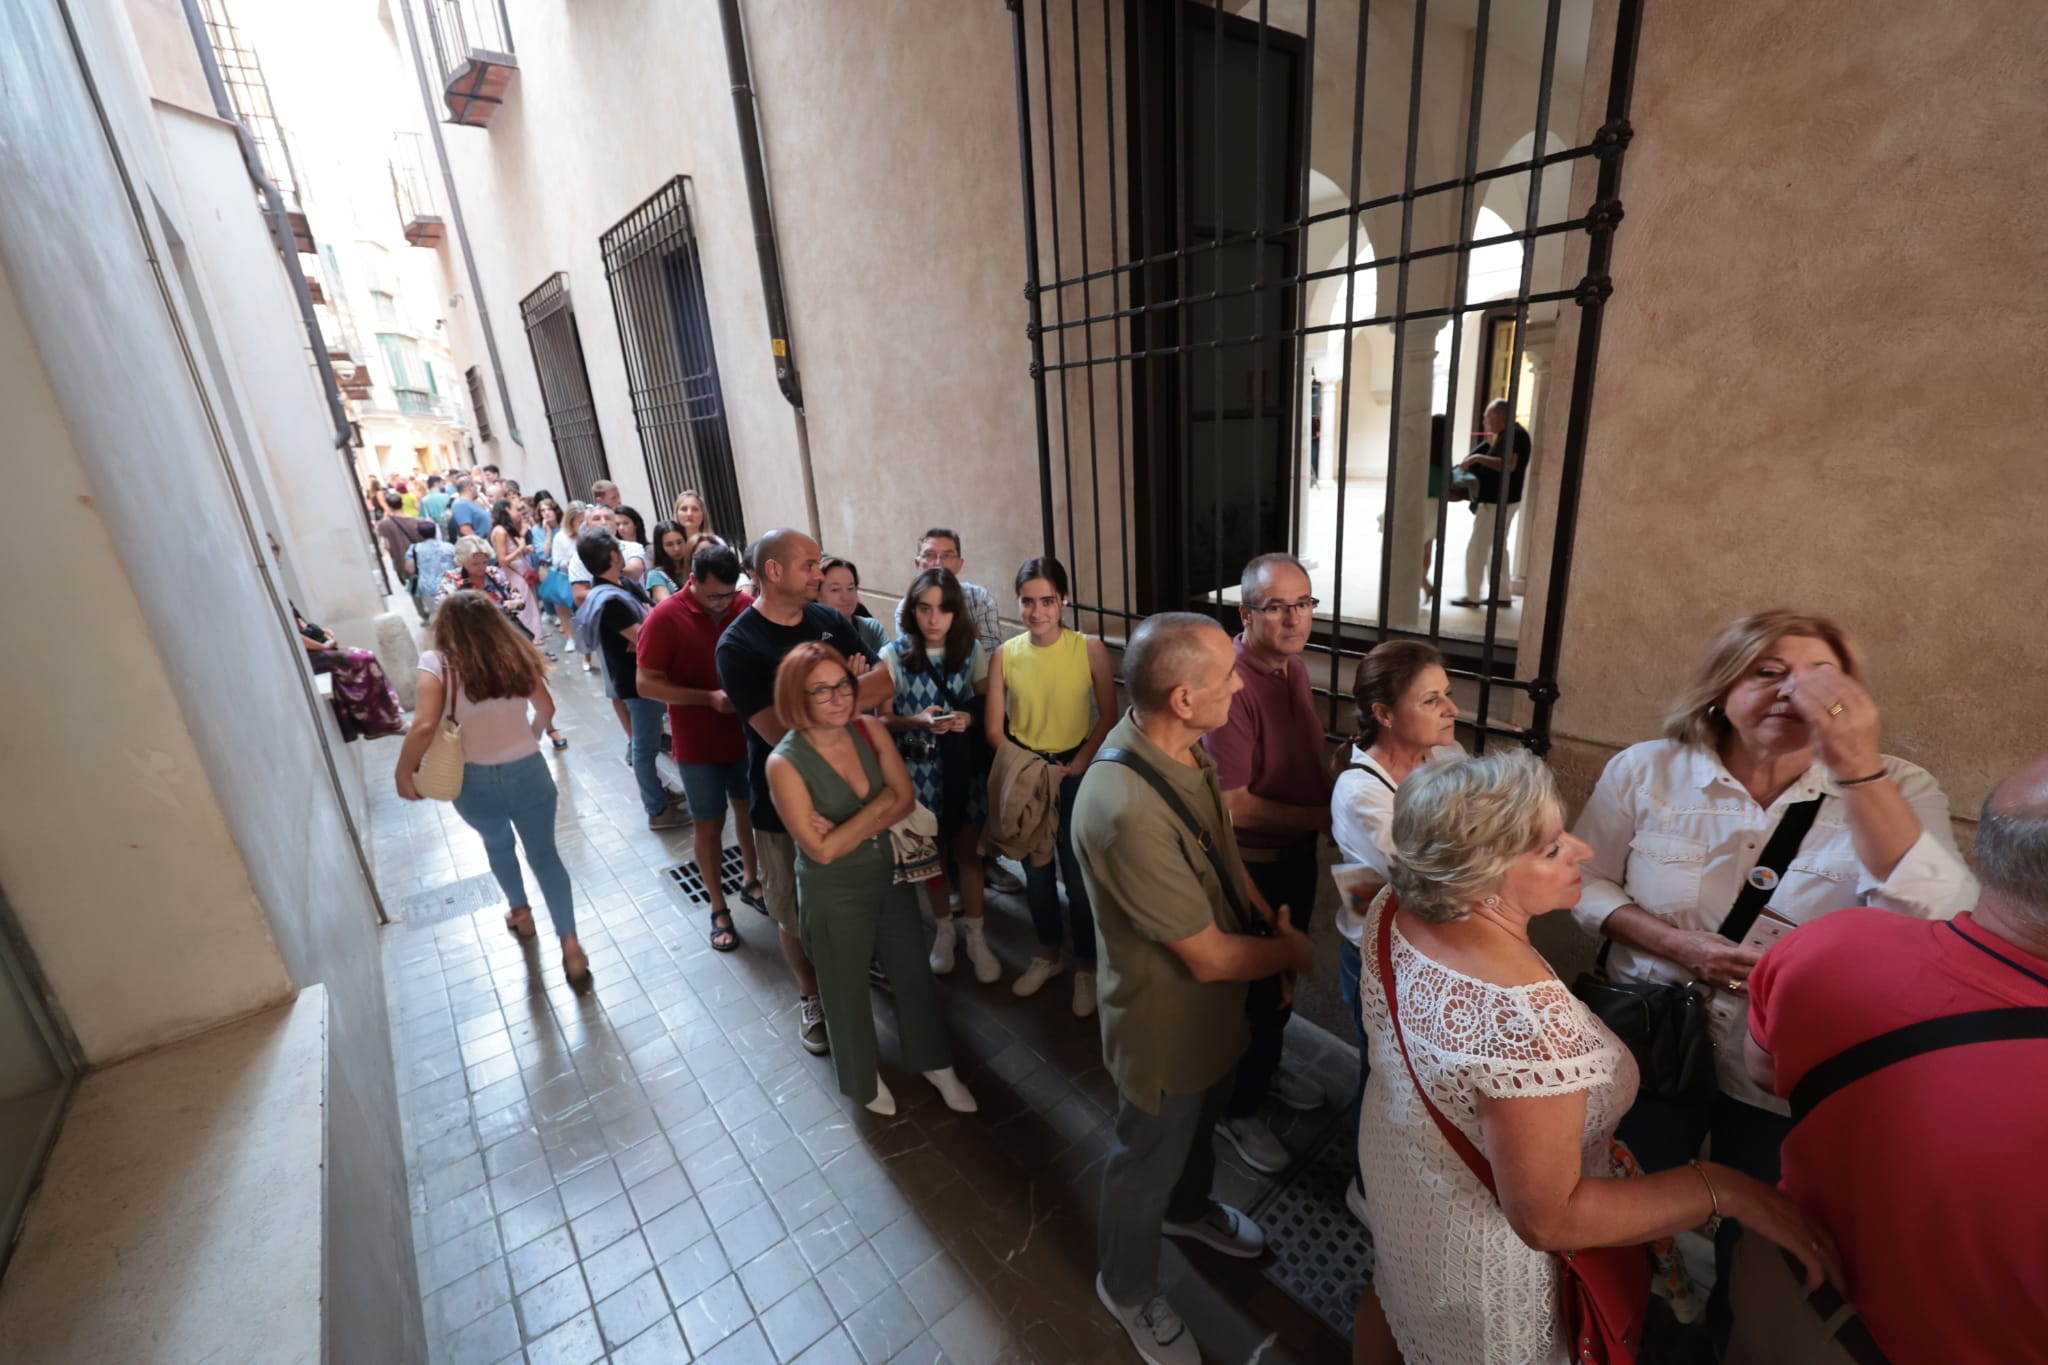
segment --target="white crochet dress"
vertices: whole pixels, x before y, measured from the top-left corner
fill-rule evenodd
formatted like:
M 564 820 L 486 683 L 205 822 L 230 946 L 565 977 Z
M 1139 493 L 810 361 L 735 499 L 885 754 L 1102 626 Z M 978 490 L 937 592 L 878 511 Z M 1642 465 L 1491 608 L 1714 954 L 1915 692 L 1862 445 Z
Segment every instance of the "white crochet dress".
M 1376 963 L 1379 921 L 1390 898 L 1382 894 L 1366 915 L 1361 1001 L 1372 1067 L 1362 1106 L 1359 1145 L 1362 1184 L 1375 1243 L 1375 1286 L 1408 1365 L 1563 1365 L 1570 1360 L 1560 1324 L 1557 1258 L 1530 1248 L 1511 1229 L 1495 1199 L 1452 1149 L 1421 1102 L 1393 1037 Z M 1502 988 L 1447 968 L 1412 948 L 1395 924 L 1391 951 L 1403 1029 L 1417 1074 L 1440 1111 L 1484 1153 L 1475 1099 L 1587 1094 L 1581 1170 L 1587 1175 L 1610 1175 L 1609 1140 L 1637 1093 L 1638 1069 L 1626 1049 L 1559 980 Z

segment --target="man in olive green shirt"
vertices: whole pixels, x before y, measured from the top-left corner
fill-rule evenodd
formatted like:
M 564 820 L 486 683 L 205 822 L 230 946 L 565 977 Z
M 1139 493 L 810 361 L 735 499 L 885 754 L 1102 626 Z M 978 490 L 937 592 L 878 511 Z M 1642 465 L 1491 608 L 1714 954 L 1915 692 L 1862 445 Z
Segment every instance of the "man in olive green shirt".
M 1309 942 L 1284 914 L 1275 916 L 1249 883 L 1225 812 L 1213 762 L 1197 741 L 1229 720 L 1232 695 L 1242 686 L 1230 637 L 1212 619 L 1186 612 L 1151 616 L 1133 633 L 1123 659 L 1133 709 L 1114 728 L 1081 783 L 1073 814 L 1073 844 L 1095 915 L 1099 949 L 1099 1006 L 1106 1067 L 1120 1088 L 1115 1143 L 1105 1167 L 1097 1292 L 1151 1365 L 1197 1365 L 1200 1350 L 1157 1286 L 1161 1234 L 1190 1237 L 1238 1258 L 1262 1255 L 1264 1236 L 1251 1219 L 1210 1197 L 1214 1163 L 1210 1132 L 1227 1103 L 1237 1063 L 1247 1043 L 1244 1009 L 1247 982 L 1309 970 Z M 1191 828 L 1131 762 L 1143 764 L 1161 777 L 1199 828 Z M 1217 849 L 1235 894 L 1218 877 L 1206 848 Z

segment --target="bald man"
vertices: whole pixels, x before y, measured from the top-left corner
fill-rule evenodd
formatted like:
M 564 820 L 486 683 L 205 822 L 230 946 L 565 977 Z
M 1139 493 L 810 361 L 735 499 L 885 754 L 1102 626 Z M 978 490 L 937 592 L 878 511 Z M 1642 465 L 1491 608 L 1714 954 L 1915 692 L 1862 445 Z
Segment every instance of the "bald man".
M 720 685 L 736 713 L 746 722 L 751 813 L 766 911 L 777 927 L 781 950 L 799 986 L 799 1042 L 814 1055 L 830 1050 L 815 973 L 798 937 L 795 846 L 773 804 L 766 774 L 766 758 L 787 731 L 775 718 L 774 681 L 782 659 L 799 644 L 822 639 L 841 651 L 862 676 L 857 710 L 878 706 L 894 697 L 894 683 L 886 670 L 876 668 L 847 618 L 816 601 L 823 579 L 818 542 L 796 530 L 778 529 L 765 534 L 748 553 L 756 579 L 756 600 L 725 629 L 714 652 Z
M 1099 946 L 1099 1006 L 1105 1065 L 1120 1090 L 1115 1140 L 1104 1171 L 1097 1292 L 1147 1362 L 1196 1365 L 1200 1351 L 1158 1286 L 1161 1234 L 1196 1239 L 1227 1255 L 1253 1259 L 1264 1252 L 1264 1234 L 1244 1213 L 1212 1199 L 1213 1129 L 1228 1102 L 1238 1061 L 1247 1047 L 1246 983 L 1309 970 L 1309 941 L 1284 917 L 1274 918 L 1247 877 L 1212 760 L 1198 741 L 1227 722 L 1242 683 L 1231 638 L 1211 619 L 1185 612 L 1148 617 L 1130 637 L 1123 663 L 1133 707 L 1112 730 L 1082 779 L 1073 815 L 1073 844 L 1094 912 Z
M 1739 1304 L 1729 1358 L 1755 1362 L 1851 1359 L 1840 1347 L 1863 1331 L 1892 1362 L 1993 1363 L 2041 1359 L 2048 1332 L 2048 1236 L 2041 1217 L 2048 1204 L 2048 961 L 2048 753 L 2001 782 L 1983 805 L 1973 847 L 1980 898 L 1952 921 L 1926 920 L 1875 907 L 1837 910 L 1795 929 L 1768 950 L 1747 981 L 1751 1003 L 1745 1061 L 1758 1084 L 1790 1100 L 1795 1123 L 1782 1147 L 1782 1189 L 1837 1238 L 1851 1298 L 1862 1319 L 1828 1332 L 1774 1251 L 1745 1236 L 1735 1255 L 1731 1291 Z

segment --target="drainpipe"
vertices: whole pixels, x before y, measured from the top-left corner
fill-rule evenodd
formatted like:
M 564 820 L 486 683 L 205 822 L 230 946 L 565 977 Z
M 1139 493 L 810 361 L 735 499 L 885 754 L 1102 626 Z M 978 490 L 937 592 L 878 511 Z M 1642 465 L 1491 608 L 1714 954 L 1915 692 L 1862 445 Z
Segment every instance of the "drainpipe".
M 489 359 L 498 388 L 507 431 L 515 445 L 524 448 L 491 320 L 487 300 L 482 286 L 440 126 L 439 112 L 424 60 L 411 0 L 399 0 L 412 52 L 426 120 L 444 184 L 444 191 L 478 312 Z M 189 7 L 196 0 L 185 0 Z
M 719 13 L 724 38 L 740 150 L 751 213 L 769 331 L 779 388 L 793 409 L 809 531 L 813 539 L 821 539 L 821 523 L 799 375 L 790 334 L 777 237 L 769 195 L 758 115 L 740 0 L 719 0 Z

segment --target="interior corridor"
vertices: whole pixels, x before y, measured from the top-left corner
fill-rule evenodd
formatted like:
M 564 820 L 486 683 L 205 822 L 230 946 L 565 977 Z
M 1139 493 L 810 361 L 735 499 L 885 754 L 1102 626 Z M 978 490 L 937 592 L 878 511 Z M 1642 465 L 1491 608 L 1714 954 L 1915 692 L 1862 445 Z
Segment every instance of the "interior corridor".
M 368 746 L 376 865 L 393 922 L 383 937 L 419 1271 L 434 1362 L 853 1362 L 1123 1364 L 1131 1347 L 1093 1295 L 1095 1212 L 1114 1103 L 1095 1021 L 1072 1017 L 1065 977 L 1028 1001 L 1007 988 L 1035 948 L 1021 898 L 992 897 L 990 940 L 1005 963 L 1003 983 L 980 987 L 964 964 L 940 983 L 960 1070 L 982 1111 L 958 1116 L 898 1066 L 886 999 L 878 999 L 885 1065 L 902 1110 L 882 1120 L 836 1094 L 829 1058 L 808 1056 L 794 1039 L 794 992 L 765 917 L 733 899 L 743 947 L 728 955 L 708 948 L 708 914 L 666 875 L 689 856 L 689 831 L 646 831 L 618 729 L 596 678 L 570 666 L 552 676 L 570 749 L 550 754 L 561 793 L 559 832 L 596 988 L 581 999 L 564 986 L 552 933 L 524 945 L 510 937 L 480 842 L 446 804 L 398 800 L 388 779 L 398 739 Z M 1348 1312 L 1369 1253 L 1343 1207 L 1342 1110 L 1329 1106 L 1308 1115 L 1276 1110 L 1274 1128 L 1303 1159 L 1275 1182 L 1256 1177 L 1219 1142 L 1219 1196 L 1260 1217 L 1277 1248 L 1264 1264 L 1168 1244 L 1168 1291 L 1214 1362 L 1334 1362 L 1348 1359 Z M 1297 1020 L 1288 1046 L 1338 1100 L 1347 1099 L 1356 1061 L 1325 1034 Z M 1312 1286 L 1298 1302 L 1276 1279 Z

